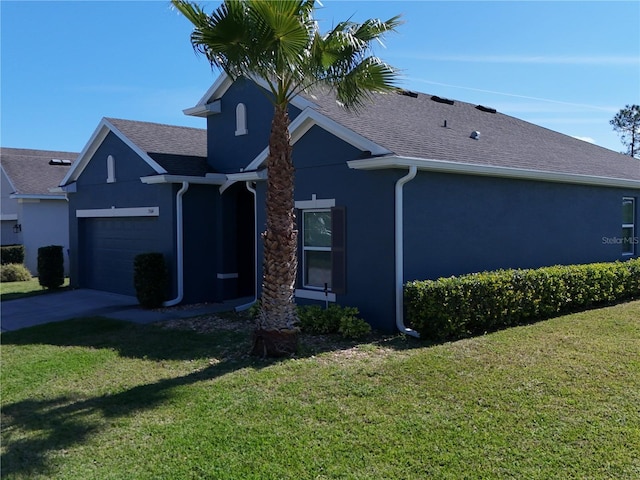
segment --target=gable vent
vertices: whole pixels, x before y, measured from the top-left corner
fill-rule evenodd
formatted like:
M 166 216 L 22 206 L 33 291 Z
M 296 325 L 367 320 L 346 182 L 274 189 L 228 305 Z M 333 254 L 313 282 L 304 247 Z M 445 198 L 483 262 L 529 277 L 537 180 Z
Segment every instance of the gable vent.
M 450 105 L 454 105 L 454 100 L 452 100 L 444 98 L 439 97 L 434 95 L 434 96 L 431 97 L 431 100 L 436 102 L 438 103 L 442 103 Z
M 72 162 L 70 160 L 52 159 L 49 161 L 49 165 L 62 166 L 70 166 Z
M 488 107 L 481 105 L 477 105 L 475 108 L 479 110 L 487 113 L 491 113 L 493 114 L 497 113 L 497 110 L 493 108 Z

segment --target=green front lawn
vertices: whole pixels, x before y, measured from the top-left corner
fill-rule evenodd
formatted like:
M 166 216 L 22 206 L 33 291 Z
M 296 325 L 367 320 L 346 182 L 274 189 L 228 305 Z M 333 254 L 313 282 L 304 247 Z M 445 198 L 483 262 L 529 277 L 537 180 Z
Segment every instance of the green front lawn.
M 640 301 L 572 315 L 475 338 L 433 346 L 398 336 L 358 344 L 339 343 L 323 352 L 306 342 L 303 357 L 278 361 L 262 361 L 246 356 L 250 342 L 239 321 L 228 320 L 229 326 L 211 334 L 134 325 L 99 318 L 81 319 L 2 334 L 2 476 L 11 479 L 423 479 L 640 479 Z
M 0 282 L 0 300 L 10 300 L 48 293 L 55 291 L 61 291 L 69 286 L 69 278 L 65 278 L 64 284 L 60 289 L 52 290 L 44 289 L 39 283 L 39 279 L 34 276 L 31 280 L 22 282 Z

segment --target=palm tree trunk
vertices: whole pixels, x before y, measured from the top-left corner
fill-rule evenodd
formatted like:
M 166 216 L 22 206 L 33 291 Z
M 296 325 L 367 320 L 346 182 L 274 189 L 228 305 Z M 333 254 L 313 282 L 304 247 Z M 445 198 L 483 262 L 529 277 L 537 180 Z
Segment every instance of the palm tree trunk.
M 286 106 L 276 105 L 271 129 L 267 162 L 268 173 L 266 199 L 266 231 L 262 235 L 264 243 L 263 278 L 261 307 L 253 337 L 252 354 L 262 356 L 286 356 L 296 353 L 298 336 L 297 317 L 294 300 L 294 293 L 297 271 L 297 234 L 294 204 L 294 171 L 288 126 L 289 120 Z

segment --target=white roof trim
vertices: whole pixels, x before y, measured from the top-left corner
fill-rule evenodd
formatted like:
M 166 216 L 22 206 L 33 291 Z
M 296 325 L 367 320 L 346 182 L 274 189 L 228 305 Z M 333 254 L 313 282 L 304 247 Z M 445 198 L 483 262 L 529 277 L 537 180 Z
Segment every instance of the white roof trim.
M 396 168 L 403 168 L 415 166 L 420 170 L 448 173 L 486 176 L 541 181 L 576 184 L 640 189 L 640 181 L 634 180 L 567 173 L 496 166 L 464 163 L 442 160 L 392 156 L 347 161 L 349 168 L 360 170 L 370 170 Z
M 26 199 L 49 200 L 66 200 L 66 196 L 63 194 L 49 194 L 51 195 L 43 194 L 11 194 L 8 198 L 15 199 Z
M 203 117 L 212 114 L 221 113 L 220 105 L 217 101 L 224 95 L 234 82 L 226 73 L 222 72 L 212 85 L 194 107 L 184 109 L 183 113 L 187 115 Z M 297 94 L 290 102 L 292 105 L 301 110 L 316 105 L 313 103 Z M 259 86 L 268 91 L 269 87 L 264 80 L 256 77 L 249 78 Z M 214 107 L 209 107 L 209 105 L 217 105 Z
M 9 176 L 2 165 L 0 165 L 0 170 L 1 168 L 2 173 L 8 182 L 12 192 L 16 192 L 18 190 L 17 189 Z
M 15 214 L 0 214 L 0 221 L 16 221 L 18 220 L 18 216 L 17 213 Z
M 365 151 L 370 151 L 372 155 L 387 155 L 393 153 L 387 149 L 356 133 L 352 130 L 318 112 L 311 108 L 307 108 L 290 123 L 289 129 L 292 145 L 302 138 L 314 125 L 318 126 L 356 148 Z M 270 149 L 267 146 L 244 170 L 255 170 L 260 167 L 267 157 Z
M 194 176 L 176 175 L 162 174 L 164 175 L 159 175 L 143 177 L 140 178 L 141 182 L 145 184 L 157 184 L 180 183 L 187 182 L 191 184 L 222 185 L 227 179 L 226 175 L 222 174 L 209 174 L 205 177 Z
M 61 187 L 77 180 L 109 133 L 113 133 L 124 143 L 130 148 L 158 174 L 165 174 L 168 172 L 162 167 L 145 152 L 136 145 L 110 122 L 105 118 L 103 118 L 80 154 L 77 160 L 70 169 L 60 184 Z

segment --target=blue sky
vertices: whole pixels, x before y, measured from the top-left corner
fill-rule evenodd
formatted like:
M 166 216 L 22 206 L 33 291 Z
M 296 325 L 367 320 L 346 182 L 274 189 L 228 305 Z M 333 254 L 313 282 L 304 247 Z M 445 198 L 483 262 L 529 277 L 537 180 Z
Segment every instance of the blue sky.
M 501 112 L 618 151 L 625 149 L 608 122 L 626 104 L 640 104 L 640 1 L 627 1 L 439 2 L 411 1 L 349 1 L 325 0 L 316 15 L 327 29 L 332 23 L 351 17 L 357 22 L 370 17 L 386 19 L 400 12 L 406 22 L 375 53 L 402 71 L 401 86 L 413 90 L 492 107 Z M 195 105 L 218 75 L 203 58 L 195 55 L 189 43 L 190 24 L 169 6 L 169 1 L 58 1 L 0 0 L 0 103 L 0 145 L 7 147 L 81 151 L 103 116 L 205 128 L 204 119 L 186 117 L 181 110 Z M 219 2 L 200 2 L 212 10 Z

